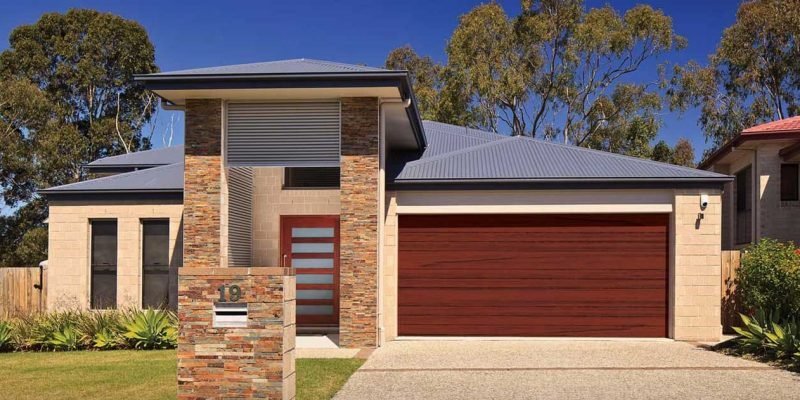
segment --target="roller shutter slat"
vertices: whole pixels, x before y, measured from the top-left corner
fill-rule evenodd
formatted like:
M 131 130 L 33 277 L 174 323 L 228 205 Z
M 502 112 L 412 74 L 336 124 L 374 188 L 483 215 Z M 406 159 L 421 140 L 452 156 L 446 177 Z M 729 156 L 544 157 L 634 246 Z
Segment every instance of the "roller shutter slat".
M 227 162 L 231 166 L 338 166 L 340 157 L 340 107 L 338 101 L 317 101 L 311 102 L 261 103 L 229 103 L 227 111 Z

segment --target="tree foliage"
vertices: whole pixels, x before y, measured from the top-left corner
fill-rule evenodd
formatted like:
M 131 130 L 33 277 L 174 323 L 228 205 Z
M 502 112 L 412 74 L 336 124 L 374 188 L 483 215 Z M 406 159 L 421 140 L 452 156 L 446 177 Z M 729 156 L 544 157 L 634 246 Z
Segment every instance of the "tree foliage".
M 497 3 L 480 5 L 461 17 L 447 45 L 447 63 L 437 67 L 429 58 L 417 56 L 409 47 L 394 50 L 387 61 L 387 67 L 406 67 L 416 76 L 425 75 L 425 80 L 418 80 L 414 90 L 423 89 L 425 101 L 420 101 L 423 115 L 437 117 L 442 122 L 459 123 L 496 131 L 506 128 L 511 134 L 562 139 L 566 143 L 640 156 L 650 156 L 650 143 L 660 127 L 659 113 L 663 99 L 656 84 L 628 82 L 628 77 L 649 60 L 685 46 L 685 40 L 673 32 L 671 19 L 660 11 L 643 5 L 633 7 L 621 14 L 609 6 L 587 10 L 581 0 L 524 0 L 519 16 L 509 17 Z M 407 63 L 395 63 L 400 52 L 413 55 Z M 417 60 L 426 60 L 422 67 Z
M 694 168 L 696 165 L 694 160 L 695 158 L 694 149 L 691 143 L 688 139 L 684 138 L 680 138 L 676 144 L 672 152 L 671 162 L 676 165 Z
M 26 226 L 41 228 L 47 210 L 35 192 L 40 188 L 74 182 L 84 178 L 81 166 L 100 157 L 149 148 L 150 138 L 142 133 L 142 127 L 151 119 L 156 108 L 156 99 L 132 78 L 134 74 L 157 72 L 154 49 L 144 28 L 137 23 L 112 14 L 82 9 L 75 9 L 62 13 L 45 13 L 35 24 L 19 26 L 10 33 L 8 49 L 0 53 L 0 133 L 3 145 L 0 149 L 0 186 L 5 204 L 17 210 L 15 215 L 3 217 L 2 223 L 5 234 L 14 236 L 4 238 L 0 252 L 7 255 L 41 242 L 37 234 L 20 228 Z M 24 261 L 18 258 L 13 261 L 34 264 L 42 259 L 31 256 Z M 21 246 L 19 250 L 5 246 Z
M 690 107 L 699 107 L 701 111 L 699 122 L 708 140 L 717 148 L 747 127 L 763 122 L 789 117 L 800 113 L 800 45 L 797 38 L 800 33 L 800 2 L 779 0 L 755 0 L 743 2 L 737 12 L 736 22 L 724 31 L 720 43 L 706 65 L 693 61 L 681 66 L 675 66 L 669 82 L 670 86 L 668 93 L 671 107 L 678 110 L 685 110 Z

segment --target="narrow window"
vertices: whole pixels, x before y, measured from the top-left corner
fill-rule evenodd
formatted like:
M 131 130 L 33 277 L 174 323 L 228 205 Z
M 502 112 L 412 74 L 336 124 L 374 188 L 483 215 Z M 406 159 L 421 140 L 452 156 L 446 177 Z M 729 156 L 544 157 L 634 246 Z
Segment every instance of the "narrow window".
M 752 186 L 752 168 L 749 166 L 736 174 L 735 178 L 736 200 L 736 219 L 735 224 L 736 244 L 750 243 L 752 239 L 752 201 L 753 197 Z
M 328 167 L 286 167 L 285 171 L 284 188 L 338 188 L 340 185 L 340 168 Z
M 91 309 L 111 309 L 116 308 L 117 298 L 117 221 L 101 220 L 91 222 Z
M 143 280 L 142 307 L 147 308 L 167 308 L 169 304 L 169 220 L 147 220 L 142 222 L 143 232 Z
M 800 199 L 799 194 L 800 178 L 798 172 L 798 164 L 781 164 L 781 201 L 796 201 Z

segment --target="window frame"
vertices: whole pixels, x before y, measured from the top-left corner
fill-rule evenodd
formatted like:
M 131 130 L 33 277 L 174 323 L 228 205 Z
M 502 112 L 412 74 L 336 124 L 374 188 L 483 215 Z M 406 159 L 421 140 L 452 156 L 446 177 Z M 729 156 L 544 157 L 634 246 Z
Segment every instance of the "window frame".
M 794 163 L 782 163 L 780 169 L 780 201 L 785 202 L 795 202 L 800 201 L 800 164 Z M 788 167 L 794 169 L 793 173 L 794 175 L 793 189 L 793 193 L 785 193 L 784 190 L 786 171 L 784 170 Z
M 283 167 L 282 188 L 284 190 L 339 190 L 341 187 L 341 167 Z M 300 169 L 334 169 L 338 170 L 338 178 L 335 186 L 297 186 L 292 183 L 292 171 Z
M 143 219 L 140 219 L 140 228 L 141 232 L 140 243 L 141 248 L 140 255 L 141 259 L 140 266 L 141 270 L 140 289 L 140 306 L 143 308 L 158 308 L 154 306 L 145 304 L 145 277 L 148 265 L 146 263 L 147 258 L 145 253 L 147 249 L 145 245 L 145 225 L 151 223 L 161 223 L 166 225 L 166 261 L 165 265 L 167 270 L 166 273 L 166 280 L 167 290 L 166 303 L 161 305 L 160 309 L 168 309 L 170 300 L 169 277 L 171 264 L 170 249 L 170 235 L 171 231 L 169 218 L 147 218 Z
M 754 193 L 753 170 L 752 163 L 734 172 L 734 199 L 735 203 L 734 212 L 734 241 L 736 245 L 751 243 L 753 239 L 753 211 Z M 740 224 L 739 218 L 740 214 L 747 214 L 749 221 L 747 233 L 741 238 L 739 234 Z M 740 196 L 740 181 L 744 181 L 744 206 L 741 205 Z M 744 176 L 744 178 L 740 180 L 740 176 Z
M 89 261 L 89 308 L 92 310 L 110 310 L 117 309 L 118 298 L 119 258 L 119 224 L 117 218 L 103 218 L 99 219 L 89 219 Z M 97 291 L 95 288 L 95 268 L 101 264 L 95 264 L 95 246 L 97 241 L 95 236 L 96 232 L 96 224 L 110 223 L 114 224 L 114 254 L 113 271 L 114 277 L 113 298 L 108 307 L 98 307 L 99 301 L 96 301 L 95 296 Z

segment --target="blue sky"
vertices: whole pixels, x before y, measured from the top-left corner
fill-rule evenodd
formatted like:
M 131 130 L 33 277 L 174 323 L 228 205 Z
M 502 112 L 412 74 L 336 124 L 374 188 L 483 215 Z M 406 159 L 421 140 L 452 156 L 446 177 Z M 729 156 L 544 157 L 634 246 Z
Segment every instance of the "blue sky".
M 17 25 L 34 23 L 44 12 L 62 12 L 70 8 L 91 8 L 114 13 L 139 22 L 146 28 L 156 49 L 157 63 L 163 71 L 188 68 L 305 57 L 376 66 L 382 66 L 388 51 L 408 43 L 421 54 L 429 55 L 441 62 L 445 61 L 444 47 L 460 17 L 481 1 L 443 1 L 423 0 L 393 1 L 366 0 L 354 1 L 234 1 L 228 2 L 197 0 L 195 1 L 7 1 L 0 5 L 0 49 L 6 48 L 8 35 Z M 676 0 L 604 1 L 587 0 L 588 8 L 610 4 L 618 10 L 625 10 L 639 3 L 647 3 L 672 17 L 676 32 L 688 38 L 689 48 L 659 60 L 680 63 L 693 59 L 705 62 L 717 45 L 723 29 L 734 22 L 739 0 Z M 672 144 L 682 135 L 691 139 L 699 156 L 707 145 L 697 124 L 697 112 L 693 110 L 681 116 L 665 111 L 660 137 Z M 170 113 L 161 111 L 155 124 L 154 146 L 161 146 L 161 135 L 169 124 Z M 647 81 L 656 79 L 656 70 L 653 62 L 637 74 L 636 79 Z M 519 1 L 499 1 L 510 15 L 519 11 Z M 182 143 L 183 122 L 182 115 L 176 124 L 175 143 Z

